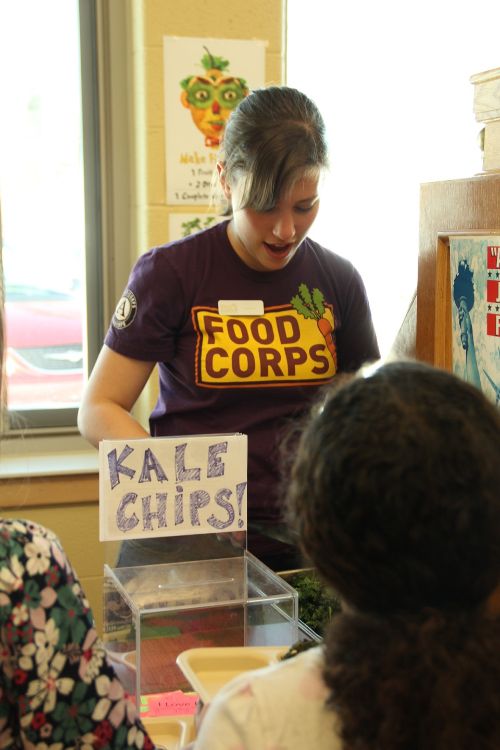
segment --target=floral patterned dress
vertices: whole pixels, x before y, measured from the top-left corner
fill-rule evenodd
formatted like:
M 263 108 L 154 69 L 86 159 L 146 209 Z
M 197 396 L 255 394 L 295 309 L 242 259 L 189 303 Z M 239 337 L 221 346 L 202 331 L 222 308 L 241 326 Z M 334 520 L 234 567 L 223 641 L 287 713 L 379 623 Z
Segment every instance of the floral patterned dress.
M 30 750 L 60 750 L 74 748 L 106 750 L 110 748 L 134 748 L 138 750 L 152 750 L 153 744 L 136 715 L 135 707 L 126 694 L 111 665 L 107 663 L 103 646 L 97 636 L 92 613 L 76 575 L 65 555 L 58 539 L 53 533 L 37 524 L 27 521 L 0 519 L 0 748 L 26 748 Z

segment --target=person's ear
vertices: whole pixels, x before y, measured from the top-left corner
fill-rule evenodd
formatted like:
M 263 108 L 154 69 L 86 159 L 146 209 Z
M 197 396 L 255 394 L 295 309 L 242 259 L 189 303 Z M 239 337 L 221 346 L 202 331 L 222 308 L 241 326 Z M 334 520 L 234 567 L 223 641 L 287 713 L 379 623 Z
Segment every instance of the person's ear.
M 187 92 L 186 91 L 182 91 L 180 95 L 180 99 L 182 104 L 185 108 L 190 108 L 191 105 L 190 105 Z
M 231 189 L 229 184 L 226 178 L 225 168 L 223 163 L 219 161 L 216 166 L 220 185 L 225 196 L 227 200 L 231 200 Z

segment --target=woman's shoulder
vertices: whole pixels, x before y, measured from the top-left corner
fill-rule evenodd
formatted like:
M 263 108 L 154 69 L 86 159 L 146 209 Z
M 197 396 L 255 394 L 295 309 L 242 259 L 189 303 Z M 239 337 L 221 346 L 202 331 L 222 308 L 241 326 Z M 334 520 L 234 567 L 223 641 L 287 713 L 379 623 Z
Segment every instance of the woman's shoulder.
M 223 259 L 227 246 L 226 222 L 221 222 L 211 227 L 151 248 L 139 256 L 132 271 L 131 278 L 134 284 L 155 281 L 171 278 L 173 273 L 178 282 L 183 281 L 187 272 L 195 272 L 204 264 L 212 265 L 217 259 L 219 253 Z
M 0 598 L 8 597 L 12 592 L 22 591 L 24 587 L 23 581 L 31 580 L 30 586 L 35 587 L 39 585 L 46 587 L 54 587 L 54 581 L 76 583 L 75 574 L 56 534 L 44 526 L 32 520 L 0 518 Z M 37 584 L 33 583 L 36 578 Z
M 25 519 L 20 519 L 0 518 L 0 540 L 5 541 L 12 539 L 26 539 L 30 540 L 37 537 L 53 542 L 58 540 L 57 536 L 51 530 L 36 522 Z
M 351 276 L 355 271 L 355 267 L 349 259 L 338 253 L 326 247 L 308 236 L 305 241 L 307 244 L 306 249 L 315 256 L 320 263 L 324 264 L 338 272 L 343 271 Z
M 325 698 L 328 692 L 322 678 L 323 660 L 323 648 L 319 646 L 307 650 L 291 658 L 272 665 L 266 670 L 260 670 L 255 675 L 255 684 L 259 689 L 270 690 L 278 689 L 283 692 L 299 692 L 303 695 L 307 694 L 309 688 L 313 688 L 316 696 L 324 686 Z
M 200 252 L 212 247 L 216 248 L 220 246 L 220 242 L 227 237 L 226 227 L 228 222 L 227 220 L 218 222 L 212 226 L 195 231 L 183 237 L 175 239 L 151 249 L 148 253 L 154 257 L 158 256 L 163 257 L 176 257 L 185 254 Z
M 200 746 L 226 750 L 233 745 L 251 750 L 278 745 L 291 748 L 315 747 L 319 750 L 339 748 L 334 715 L 326 704 L 328 690 L 323 680 L 323 648 L 316 647 L 289 659 L 264 668 L 241 675 L 226 685 L 217 695 L 208 709 L 201 725 Z
M 311 696 L 322 699 L 327 697 L 328 690 L 322 678 L 323 662 L 323 647 L 317 646 L 289 659 L 272 664 L 270 666 L 241 675 L 226 686 L 220 694 L 220 699 L 225 701 L 230 695 L 241 694 L 247 694 L 265 702 L 278 693 L 284 701 L 285 697 L 291 698 L 293 694 L 299 694 L 304 697 Z
M 26 557 L 40 555 L 53 556 L 56 549 L 58 558 L 62 555 L 59 539 L 55 533 L 38 523 L 27 519 L 18 519 L 0 518 L 0 567 L 10 564 L 12 558 L 22 559 Z

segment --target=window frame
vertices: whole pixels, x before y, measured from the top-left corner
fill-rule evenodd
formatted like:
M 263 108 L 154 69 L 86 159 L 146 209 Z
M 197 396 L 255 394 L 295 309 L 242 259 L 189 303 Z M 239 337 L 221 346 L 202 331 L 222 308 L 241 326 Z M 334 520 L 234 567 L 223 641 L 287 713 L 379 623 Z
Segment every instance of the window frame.
M 104 320 L 103 301 L 103 255 L 100 132 L 98 49 L 98 30 L 95 0 L 78 0 L 80 51 L 82 132 L 85 233 L 85 281 L 86 317 L 84 321 L 83 356 L 85 377 L 90 372 L 99 352 L 103 337 Z M 67 408 L 56 408 L 30 409 L 7 412 L 7 432 L 9 436 L 32 434 L 43 434 L 77 432 L 77 420 L 78 406 Z

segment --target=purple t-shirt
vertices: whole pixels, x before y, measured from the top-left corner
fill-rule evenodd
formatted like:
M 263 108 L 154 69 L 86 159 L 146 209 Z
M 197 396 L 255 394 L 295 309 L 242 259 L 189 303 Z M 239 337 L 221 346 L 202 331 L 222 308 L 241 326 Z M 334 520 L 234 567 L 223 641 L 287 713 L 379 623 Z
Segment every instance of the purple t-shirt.
M 248 499 L 249 519 L 259 521 L 281 520 L 277 495 L 279 483 L 279 447 L 289 423 L 307 410 L 319 387 L 330 381 L 337 371 L 355 371 L 363 362 L 380 357 L 363 282 L 353 264 L 306 238 L 291 261 L 281 271 L 261 272 L 248 268 L 229 245 L 226 221 L 204 231 L 152 250 L 141 256 L 131 273 L 127 287 L 117 307 L 104 343 L 126 357 L 159 363 L 160 395 L 149 422 L 152 436 L 239 432 L 248 435 Z M 265 315 L 219 314 L 219 300 L 262 300 Z

